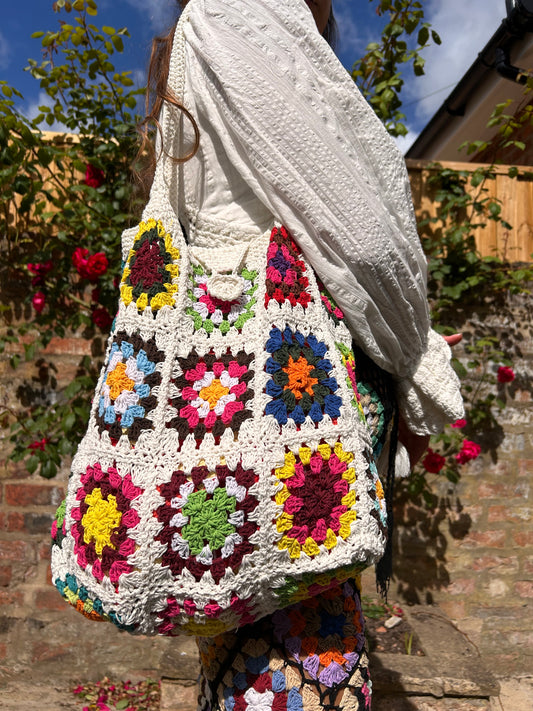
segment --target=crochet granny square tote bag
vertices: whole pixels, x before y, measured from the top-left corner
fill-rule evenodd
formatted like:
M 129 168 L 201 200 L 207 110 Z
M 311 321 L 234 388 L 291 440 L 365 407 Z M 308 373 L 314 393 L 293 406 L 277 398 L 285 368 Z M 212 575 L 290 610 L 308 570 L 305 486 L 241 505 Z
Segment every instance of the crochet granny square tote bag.
M 95 395 L 88 428 L 73 461 L 67 494 L 53 525 L 52 579 L 64 598 L 90 619 L 110 621 L 131 633 L 211 636 L 248 623 L 347 579 L 381 557 L 386 543 L 386 506 L 374 459 L 370 432 L 358 399 L 351 338 L 341 312 L 321 286 L 287 230 L 280 224 L 264 235 L 236 242 L 220 233 L 209 247 L 189 246 L 169 199 L 163 153 L 141 224 L 123 233 L 123 271 L 118 312 Z M 175 36 L 171 69 L 178 77 L 183 74 L 183 34 L 179 23 Z M 163 122 L 163 140 L 173 131 L 168 112 Z

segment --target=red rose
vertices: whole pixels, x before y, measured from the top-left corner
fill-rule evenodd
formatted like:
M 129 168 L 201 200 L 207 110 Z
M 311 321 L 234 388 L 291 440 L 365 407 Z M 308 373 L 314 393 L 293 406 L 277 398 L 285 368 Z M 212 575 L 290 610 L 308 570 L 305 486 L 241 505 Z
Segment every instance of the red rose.
M 90 280 L 95 281 L 100 277 L 105 274 L 108 268 L 108 260 L 103 252 L 99 252 L 89 256 L 86 265 L 86 269 L 87 275 Z
M 440 472 L 445 465 L 446 461 L 445 457 L 436 452 L 435 453 L 430 447 L 427 454 L 422 463 L 425 469 L 430 473 L 436 473 Z
M 515 374 L 512 368 L 505 366 L 500 366 L 497 371 L 497 381 L 502 384 L 512 382 L 515 378 Z
M 92 319 L 93 323 L 97 326 L 103 331 L 108 330 L 111 325 L 113 320 L 107 310 L 103 307 L 98 307 L 92 310 Z
M 28 448 L 32 450 L 36 450 L 38 449 L 42 451 L 44 451 L 47 444 L 49 440 L 45 437 L 44 437 L 39 441 L 35 441 L 28 445 Z
M 465 427 L 467 423 L 466 419 L 459 419 L 454 422 L 454 423 L 450 425 L 453 428 L 461 429 Z
M 28 271 L 34 275 L 31 282 L 32 286 L 38 286 L 42 285 L 46 276 L 51 270 L 53 268 L 53 264 L 51 260 L 49 260 L 44 263 L 28 263 L 27 266 Z
M 33 307 L 39 315 L 44 309 L 46 301 L 45 293 L 38 291 L 33 295 L 32 301 Z
M 104 183 L 105 177 L 104 172 L 100 169 L 90 164 L 86 164 L 85 184 L 91 187 L 96 188 L 100 187 Z
M 87 248 L 77 247 L 74 252 L 72 256 L 72 262 L 78 273 L 82 278 L 88 278 L 87 267 L 88 258 L 89 252 Z
M 456 459 L 459 464 L 464 464 L 472 460 L 476 459 L 479 455 L 481 451 L 481 447 L 476 443 L 468 440 L 464 440 L 462 446 L 461 451 L 456 455 Z

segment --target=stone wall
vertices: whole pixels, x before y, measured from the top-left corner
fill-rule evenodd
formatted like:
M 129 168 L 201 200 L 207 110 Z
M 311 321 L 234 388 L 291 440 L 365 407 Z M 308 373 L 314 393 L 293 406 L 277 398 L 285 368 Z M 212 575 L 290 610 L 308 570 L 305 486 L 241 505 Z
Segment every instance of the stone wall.
M 396 572 L 392 595 L 411 602 L 437 602 L 477 646 L 484 660 L 497 676 L 531 675 L 533 643 L 533 530 L 531 526 L 530 482 L 533 471 L 532 373 L 533 363 L 532 322 L 528 298 L 515 299 L 503 305 L 492 304 L 481 310 L 456 315 L 458 327 L 466 323 L 469 332 L 490 324 L 513 361 L 517 379 L 502 394 L 509 398 L 509 406 L 500 419 L 501 428 L 485 434 L 483 456 L 463 469 L 462 481 L 455 488 L 438 481 L 434 487 L 439 504 L 431 511 L 400 496 L 397 503 Z M 64 603 L 49 582 L 49 532 L 55 509 L 63 497 L 68 475 L 66 467 L 55 480 L 46 481 L 7 461 L 7 432 L 3 431 L 4 451 L 0 474 L 0 675 L 24 674 L 93 680 L 107 675 L 125 676 L 162 675 L 191 680 L 196 676 L 195 643 L 186 639 L 135 639 L 109 625 L 89 622 Z M 48 362 L 55 363 L 58 382 L 68 382 L 89 345 L 81 338 L 54 341 L 41 359 L 12 371 L 6 359 L 0 363 L 0 398 L 14 405 L 15 398 L 46 391 L 51 371 Z

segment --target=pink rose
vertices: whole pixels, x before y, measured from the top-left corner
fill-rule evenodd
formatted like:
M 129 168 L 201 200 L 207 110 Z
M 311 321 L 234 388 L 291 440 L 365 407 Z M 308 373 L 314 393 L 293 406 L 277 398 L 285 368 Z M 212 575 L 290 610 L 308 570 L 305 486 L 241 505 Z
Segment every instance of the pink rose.
M 497 371 L 497 381 L 502 384 L 512 382 L 515 378 L 515 374 L 512 368 L 505 366 L 500 366 Z
M 86 164 L 85 184 L 91 187 L 96 188 L 100 187 L 104 183 L 105 179 L 105 175 L 103 171 L 96 167 L 91 164 Z
M 453 428 L 461 429 L 465 427 L 467 423 L 466 419 L 459 419 L 454 422 L 454 423 L 450 425 Z
M 423 461 L 422 464 L 426 470 L 430 473 L 436 473 L 440 472 L 445 465 L 446 461 L 445 457 L 436 452 L 435 452 L 429 447 L 428 452 Z
M 108 260 L 103 252 L 98 252 L 88 257 L 86 265 L 86 270 L 89 280 L 96 281 L 100 277 L 105 274 L 108 268 Z
M 456 459 L 459 464 L 464 464 L 472 460 L 476 459 L 479 455 L 481 451 L 481 447 L 476 443 L 469 440 L 464 440 L 462 446 L 461 451 L 456 455 Z
M 34 294 L 32 300 L 32 304 L 35 311 L 39 314 L 44 310 L 46 301 L 45 293 L 39 291 Z

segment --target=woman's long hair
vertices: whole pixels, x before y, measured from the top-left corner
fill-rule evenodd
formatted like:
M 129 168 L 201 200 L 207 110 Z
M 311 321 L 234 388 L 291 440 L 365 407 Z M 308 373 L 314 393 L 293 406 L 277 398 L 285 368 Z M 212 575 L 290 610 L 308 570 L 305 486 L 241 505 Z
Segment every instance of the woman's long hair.
M 158 120 L 162 105 L 165 101 L 177 107 L 190 120 L 195 132 L 195 142 L 193 148 L 187 155 L 179 157 L 171 156 L 171 159 L 178 163 L 182 163 L 191 159 L 197 153 L 200 138 L 198 126 L 193 116 L 168 89 L 167 82 L 174 34 L 177 23 L 165 34 L 157 37 L 152 41 L 151 55 L 149 61 L 145 105 L 145 117 L 138 127 L 141 139 L 136 161 L 142 168 L 134 171 L 141 186 L 141 192 L 147 195 L 153 180 L 157 158 L 155 152 L 152 127 L 155 126 L 157 131 L 162 130 Z M 322 35 L 334 50 L 338 37 L 338 29 L 332 8 L 327 25 Z M 183 10 L 190 0 L 176 0 L 179 10 Z

